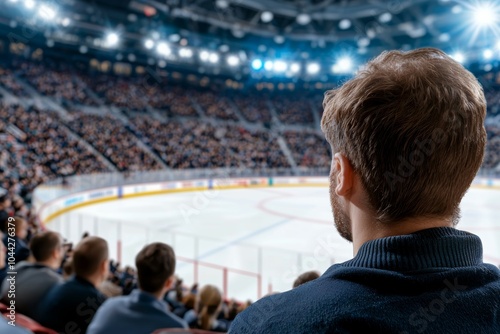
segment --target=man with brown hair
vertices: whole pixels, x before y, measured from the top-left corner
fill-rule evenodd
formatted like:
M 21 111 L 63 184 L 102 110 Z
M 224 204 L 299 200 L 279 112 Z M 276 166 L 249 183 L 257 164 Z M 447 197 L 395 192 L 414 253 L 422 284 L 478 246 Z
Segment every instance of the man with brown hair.
M 103 239 L 98 237 L 87 237 L 81 241 L 74 250 L 72 258 L 74 271 L 74 276 L 62 285 L 57 286 L 50 290 L 41 303 L 37 306 L 37 310 L 35 319 L 43 325 L 59 332 L 68 333 L 85 333 L 89 324 L 94 316 L 96 311 L 105 300 L 105 296 L 96 289 L 103 281 L 107 277 L 109 268 L 109 262 L 108 258 L 109 254 L 107 242 Z
M 371 62 L 352 79 L 339 88 L 325 95 L 322 128 L 333 152 L 330 179 L 330 195 L 335 225 L 341 236 L 353 243 L 354 256 L 352 260 L 332 266 L 318 279 L 289 291 L 260 300 L 236 318 L 229 333 L 328 333 L 339 332 L 362 333 L 500 333 L 500 271 L 495 266 L 482 263 L 482 241 L 475 235 L 454 229 L 459 217 L 459 205 L 482 162 L 486 140 L 484 125 L 486 103 L 482 89 L 472 74 L 440 50 L 428 48 L 405 52 L 385 52 Z
M 133 290 L 130 295 L 117 297 L 108 299 L 98 311 L 88 330 L 88 334 L 127 333 L 148 334 L 160 328 L 187 328 L 186 322 L 169 311 L 168 306 L 163 300 L 164 295 L 171 287 L 175 280 L 174 276 L 176 261 L 175 254 L 172 248 L 166 244 L 157 242 L 146 246 L 136 255 L 136 261 L 139 289 Z
M 38 305 L 49 290 L 56 285 L 63 283 L 63 278 L 55 271 L 60 267 L 62 259 L 64 255 L 62 238 L 59 233 L 48 231 L 37 234 L 33 237 L 30 243 L 30 250 L 36 262 L 32 263 L 25 261 L 18 264 L 16 268 L 17 274 L 13 280 L 10 276 L 2 283 L 0 296 L 2 301 L 9 306 L 11 300 L 15 300 L 16 311 L 30 317 L 35 316 L 33 305 Z

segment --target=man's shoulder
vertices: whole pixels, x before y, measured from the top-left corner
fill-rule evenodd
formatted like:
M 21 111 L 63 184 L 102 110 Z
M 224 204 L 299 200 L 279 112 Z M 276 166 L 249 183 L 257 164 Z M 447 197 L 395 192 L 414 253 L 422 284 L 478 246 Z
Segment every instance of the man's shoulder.
M 237 317 L 230 329 L 230 333 L 271 333 L 278 332 L 282 333 L 299 332 L 304 333 L 319 330 L 325 330 L 332 325 L 332 319 L 341 319 L 350 313 L 348 305 L 352 304 L 352 300 L 364 295 L 363 288 L 348 280 L 337 279 L 336 274 L 345 270 L 337 266 L 319 278 L 288 291 L 268 296 L 259 300 L 248 308 Z

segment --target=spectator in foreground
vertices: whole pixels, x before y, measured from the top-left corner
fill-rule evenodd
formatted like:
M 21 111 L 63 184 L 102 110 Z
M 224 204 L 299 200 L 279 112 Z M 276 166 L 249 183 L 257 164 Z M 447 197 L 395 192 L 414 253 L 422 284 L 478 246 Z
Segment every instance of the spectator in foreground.
M 500 333 L 500 270 L 493 265 L 483 263 L 481 240 L 475 235 L 455 229 L 459 216 L 459 205 L 482 162 L 486 141 L 485 123 L 486 103 L 482 88 L 472 74 L 439 49 L 427 48 L 402 53 L 398 51 L 385 52 L 371 62 L 352 79 L 336 90 L 328 92 L 325 97 L 322 127 L 334 153 L 330 175 L 330 196 L 335 225 L 340 235 L 353 243 L 354 259 L 333 265 L 318 279 L 289 291 L 259 300 L 236 318 L 229 332 L 234 333 L 402 333 Z
M 139 288 L 132 291 L 130 295 L 111 298 L 104 303 L 97 313 L 89 328 L 88 333 L 93 334 L 121 333 L 148 334 L 158 329 L 165 328 L 187 328 L 187 324 L 180 318 L 168 311 L 168 306 L 163 300 L 165 293 L 170 289 L 174 282 L 174 275 L 176 262 L 174 250 L 164 243 L 153 243 L 144 247 L 138 254 L 135 259 L 137 270 Z
M 190 310 L 185 314 L 184 318 L 189 324 L 190 328 L 206 330 L 218 332 L 227 332 L 227 323 L 223 320 L 218 320 L 217 318 L 222 306 L 222 295 L 218 288 L 212 285 L 205 285 L 198 293 L 196 299 L 196 305 L 195 310 Z
M 70 333 L 85 333 L 89 324 L 94 316 L 96 311 L 105 300 L 105 296 L 96 289 L 108 275 L 109 262 L 108 258 L 109 254 L 107 242 L 103 239 L 98 237 L 89 237 L 84 239 L 78 244 L 74 250 L 72 258 L 74 271 L 75 275 L 63 284 L 55 287 L 49 291 L 37 308 L 37 316 L 34 318 L 43 325 L 59 332 Z
M 30 243 L 30 248 L 36 263 L 30 263 L 26 261 L 21 262 L 17 267 L 17 273 L 15 283 L 16 290 L 15 297 L 11 299 L 15 301 L 16 311 L 29 317 L 34 318 L 35 314 L 33 305 L 38 305 L 49 290 L 56 285 L 62 284 L 63 279 L 56 271 L 59 267 L 64 256 L 61 236 L 55 232 L 49 231 L 35 235 Z M 1 301 L 9 306 L 11 298 L 8 298 L 10 281 L 4 280 L 1 289 Z
M 314 280 L 320 277 L 320 275 L 318 272 L 314 271 L 310 271 L 303 273 L 297 277 L 293 284 L 293 288 L 295 288 L 303 284 Z

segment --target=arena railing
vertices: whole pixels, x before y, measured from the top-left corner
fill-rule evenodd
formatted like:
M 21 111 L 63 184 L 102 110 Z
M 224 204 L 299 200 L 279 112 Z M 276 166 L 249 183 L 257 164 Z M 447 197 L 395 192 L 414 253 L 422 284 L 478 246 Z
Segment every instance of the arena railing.
M 44 183 L 35 189 L 34 194 L 34 201 L 39 203 L 50 201 L 62 196 L 83 191 L 99 188 L 156 182 L 201 179 L 218 179 L 244 177 L 264 177 L 287 176 L 327 176 L 329 172 L 329 168 L 303 168 L 299 167 L 294 169 L 288 168 L 262 168 L 258 169 L 236 168 L 198 169 L 174 170 L 147 171 L 114 173 L 101 173 L 63 177 L 57 178 Z

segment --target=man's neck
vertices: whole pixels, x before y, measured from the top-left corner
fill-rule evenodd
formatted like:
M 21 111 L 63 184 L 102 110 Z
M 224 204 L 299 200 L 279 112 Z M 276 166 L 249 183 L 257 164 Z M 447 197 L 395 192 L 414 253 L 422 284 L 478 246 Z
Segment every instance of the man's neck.
M 102 283 L 102 279 L 98 276 L 96 275 L 92 275 L 94 276 L 84 277 L 80 277 L 83 279 L 87 281 L 92 284 L 95 288 L 98 288 L 101 283 Z
M 352 222 L 353 252 L 354 256 L 355 256 L 362 245 L 368 241 L 386 237 L 410 234 L 422 230 L 440 227 L 453 227 L 453 223 L 451 218 L 447 219 L 439 218 L 414 218 L 398 222 L 385 224 L 373 220 L 373 218 L 363 217 L 360 215 L 357 217 L 353 217 Z
M 43 265 L 50 268 L 54 270 L 57 270 L 59 266 L 59 265 L 56 264 L 55 261 L 49 260 L 45 261 L 41 261 L 35 263 L 38 263 L 36 264 Z

